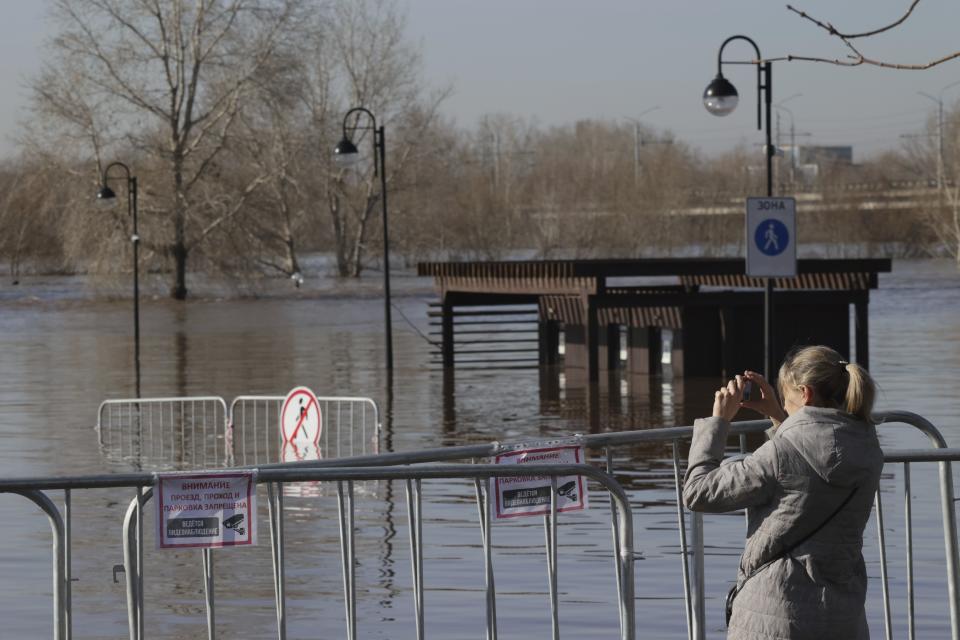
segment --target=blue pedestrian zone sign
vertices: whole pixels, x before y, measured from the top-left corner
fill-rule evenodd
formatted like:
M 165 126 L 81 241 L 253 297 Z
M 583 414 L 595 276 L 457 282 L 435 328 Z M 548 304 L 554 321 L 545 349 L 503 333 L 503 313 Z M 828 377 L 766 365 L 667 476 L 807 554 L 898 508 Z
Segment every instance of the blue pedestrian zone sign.
M 796 277 L 796 243 L 795 200 L 791 198 L 747 198 L 746 214 L 747 275 L 757 277 Z
M 781 254 L 789 246 L 790 234 L 785 225 L 779 220 L 773 218 L 769 218 L 764 220 L 757 226 L 754 240 L 757 246 L 763 254 L 770 256 L 775 256 Z

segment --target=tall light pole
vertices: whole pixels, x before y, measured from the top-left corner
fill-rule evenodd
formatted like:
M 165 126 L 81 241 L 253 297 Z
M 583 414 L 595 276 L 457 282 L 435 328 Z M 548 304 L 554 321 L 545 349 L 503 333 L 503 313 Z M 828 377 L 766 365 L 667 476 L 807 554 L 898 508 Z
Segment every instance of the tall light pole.
M 104 169 L 101 182 L 101 186 L 96 195 L 97 201 L 105 206 L 112 206 L 117 202 L 116 194 L 109 184 L 111 168 L 116 167 L 123 169 L 126 178 L 127 188 L 128 214 L 132 219 L 132 230 L 131 239 L 133 250 L 133 303 L 134 325 L 134 352 L 136 397 L 139 398 L 141 394 L 140 353 L 139 299 L 138 250 L 140 239 L 138 233 L 137 200 L 137 178 L 131 174 L 129 167 L 121 162 L 113 162 Z
M 350 133 L 360 130 L 373 130 L 374 166 L 375 175 L 379 175 L 381 184 L 382 219 L 383 225 L 383 264 L 386 370 L 392 374 L 393 365 L 389 252 L 387 193 L 385 159 L 385 138 L 383 125 L 378 127 L 373 112 L 363 107 L 354 107 L 346 112 L 343 121 L 343 137 L 333 150 L 335 162 L 343 167 L 355 165 L 361 159 L 356 145 L 352 142 Z M 371 124 L 367 126 L 358 126 L 360 114 L 368 116 Z M 358 114 L 352 126 L 348 125 L 349 117 L 354 114 Z
M 634 183 L 635 187 L 639 183 L 640 165 L 640 149 L 642 145 L 640 128 L 641 124 L 639 119 L 643 116 L 660 108 L 659 105 L 650 108 L 640 113 L 637 118 L 625 117 L 625 119 L 630 120 L 634 126 Z
M 955 86 L 960 85 L 960 81 L 958 81 L 947 85 L 942 88 L 936 97 L 923 91 L 917 91 L 918 94 L 935 102 L 938 106 L 938 124 L 937 133 L 938 145 L 937 168 L 937 184 L 938 190 L 942 190 L 945 183 L 944 148 L 944 120 L 943 97 L 945 91 Z
M 784 106 L 785 103 L 795 98 L 802 96 L 802 93 L 795 93 L 777 102 L 773 107 L 777 111 L 776 124 L 776 146 L 778 151 L 782 151 L 780 133 L 781 129 L 780 124 L 780 111 L 786 112 L 790 117 L 790 148 L 791 152 L 790 167 L 790 182 L 792 186 L 795 182 L 796 154 L 795 141 L 796 137 L 794 116 L 791 110 Z M 779 183 L 782 189 L 783 182 L 782 175 L 781 164 L 778 160 L 778 171 Z
M 726 39 L 719 49 L 717 59 L 717 74 L 704 91 L 703 100 L 706 108 L 712 115 L 725 116 L 733 112 L 739 101 L 738 91 L 722 74 L 724 48 L 731 42 L 737 40 L 744 40 L 752 46 L 756 54 L 756 58 L 748 62 L 726 62 L 726 64 L 748 64 L 757 66 L 757 127 L 761 130 L 764 112 L 766 125 L 765 129 L 766 141 L 765 147 L 766 165 L 766 195 L 771 198 L 773 194 L 772 169 L 772 160 L 775 150 L 772 144 L 771 131 L 772 84 L 772 62 L 763 60 L 758 46 L 751 38 L 741 35 L 736 35 Z M 764 310 L 764 376 L 770 380 L 773 371 L 772 358 L 773 334 L 772 321 L 773 311 L 772 306 L 773 280 L 768 277 L 765 281 Z

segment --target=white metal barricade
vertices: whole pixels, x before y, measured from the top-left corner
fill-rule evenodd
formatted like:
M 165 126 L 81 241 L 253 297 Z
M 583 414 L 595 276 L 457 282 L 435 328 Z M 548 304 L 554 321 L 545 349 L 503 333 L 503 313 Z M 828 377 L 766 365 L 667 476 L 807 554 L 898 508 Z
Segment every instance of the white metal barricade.
M 379 409 L 375 401 L 367 397 L 317 396 L 321 418 L 320 440 L 315 451 L 309 447 L 299 447 L 284 442 L 280 432 L 280 414 L 285 396 L 250 396 L 236 397 L 230 405 L 230 421 L 232 437 L 232 463 L 241 466 L 259 465 L 280 462 L 292 462 L 371 455 L 379 453 L 379 439 L 381 426 Z
M 103 401 L 98 410 L 96 427 L 101 447 L 108 459 L 129 463 L 136 468 L 180 469 L 213 467 L 222 464 L 229 454 L 229 417 L 225 401 L 219 396 L 198 396 L 194 397 L 181 397 L 113 399 Z
M 616 609 L 619 613 L 618 637 L 622 640 L 631 640 L 635 637 L 633 519 L 630 503 L 624 491 L 612 476 L 590 465 L 575 464 L 475 465 L 431 465 L 388 467 L 288 468 L 267 468 L 257 470 L 257 483 L 266 483 L 268 491 L 269 524 L 278 638 L 286 639 L 285 557 L 283 484 L 308 481 L 336 484 L 340 530 L 342 583 L 344 592 L 346 637 L 352 640 L 358 638 L 356 567 L 359 559 L 355 547 L 354 486 L 357 481 L 405 481 L 413 588 L 415 637 L 423 640 L 425 616 L 422 482 L 433 480 L 471 480 L 475 487 L 480 527 L 479 538 L 483 552 L 482 569 L 486 586 L 486 638 L 497 639 L 496 591 L 494 587 L 492 512 L 494 500 L 485 481 L 494 477 L 551 477 L 552 498 L 544 521 L 547 564 L 548 604 L 543 610 L 550 620 L 553 639 L 558 640 L 560 636 L 558 575 L 557 480 L 559 476 L 581 475 L 591 479 L 607 492 L 617 515 L 617 538 L 613 547 L 613 580 L 616 591 Z M 131 640 L 144 638 L 144 603 L 143 518 L 144 506 L 153 496 L 153 490 L 142 491 L 143 483 L 151 481 L 149 477 L 131 476 L 127 482 L 138 489 L 126 512 L 123 525 L 124 569 L 126 576 L 129 630 Z M 201 551 L 208 637 L 216 638 L 216 622 L 212 556 L 207 549 Z M 85 487 L 94 488 L 110 480 L 101 477 L 84 479 Z M 576 576 L 565 578 L 575 584 Z
M 259 467 L 259 481 L 278 485 L 306 480 L 338 483 L 344 585 L 349 638 L 356 635 L 352 569 L 355 559 L 352 538 L 354 527 L 352 508 L 353 483 L 362 480 L 407 480 L 409 522 L 418 638 L 422 634 L 423 605 L 422 538 L 423 517 L 421 511 L 419 481 L 431 478 L 480 478 L 513 473 L 502 466 L 498 470 L 480 465 L 469 467 L 395 467 L 377 470 L 371 467 L 488 457 L 504 449 L 496 443 L 410 452 L 402 452 L 315 461 L 308 464 L 275 464 Z M 143 637 L 142 596 L 143 592 L 142 547 L 144 538 L 140 505 L 148 498 L 154 476 L 144 473 L 76 478 L 33 478 L 0 480 L 0 492 L 23 494 L 40 506 L 50 518 L 54 536 L 54 625 L 56 637 L 70 637 L 70 494 L 71 490 L 117 487 L 137 489 L 125 525 L 126 559 L 132 637 Z M 950 449 L 934 426 L 918 415 L 906 412 L 888 412 L 874 416 L 881 424 L 901 423 L 913 426 L 928 436 L 934 449 L 884 452 L 888 464 L 902 463 L 905 495 L 907 620 L 908 637 L 915 637 L 915 620 L 910 463 L 937 462 L 947 588 L 946 598 L 950 611 L 950 638 L 960 640 L 957 621 L 960 610 L 960 591 L 957 587 L 957 535 L 951 462 L 960 460 L 960 449 Z M 690 426 L 577 436 L 582 445 L 605 451 L 609 470 L 616 447 L 656 442 L 673 445 L 674 471 L 677 482 L 677 507 L 683 577 L 690 637 L 703 637 L 703 623 L 692 609 L 702 616 L 703 598 L 702 583 L 696 575 L 691 582 L 702 586 L 691 588 L 688 556 L 696 557 L 703 550 L 687 547 L 685 516 L 679 497 L 680 461 L 676 446 L 691 436 Z M 627 593 L 624 557 L 632 554 L 632 518 L 629 505 L 614 497 L 623 487 L 612 488 L 592 471 L 581 471 L 611 490 L 615 567 L 622 597 Z M 276 581 L 278 636 L 284 638 L 283 563 L 283 491 L 270 489 L 270 526 Z M 883 510 L 878 496 L 876 510 L 885 629 L 887 637 L 892 636 L 888 569 Z M 212 558 L 203 557 L 210 638 L 215 628 L 212 585 Z M 478 484 L 482 544 L 489 547 L 489 501 Z M 496 638 L 496 604 L 490 575 L 487 598 L 488 638 Z M 759 433 L 769 424 L 764 421 L 736 422 L 732 433 Z M 63 518 L 43 492 L 65 490 Z M 547 535 L 548 555 L 555 552 L 555 531 L 548 521 Z M 621 607 L 621 620 L 632 616 L 632 593 L 628 612 Z M 555 591 L 551 591 L 551 607 L 555 608 Z M 550 568 L 552 586 L 556 566 Z M 532 473 L 533 465 L 523 465 Z
M 366 397 L 318 396 L 322 425 L 318 446 L 297 446 L 283 443 L 279 422 L 284 396 L 251 396 L 238 396 L 228 405 L 220 396 L 111 399 L 102 402 L 98 410 L 96 429 L 104 455 L 110 460 L 126 463 L 138 469 L 190 469 L 240 465 L 245 466 L 293 462 L 307 462 L 330 458 L 376 455 L 379 451 L 380 415 L 376 401 Z

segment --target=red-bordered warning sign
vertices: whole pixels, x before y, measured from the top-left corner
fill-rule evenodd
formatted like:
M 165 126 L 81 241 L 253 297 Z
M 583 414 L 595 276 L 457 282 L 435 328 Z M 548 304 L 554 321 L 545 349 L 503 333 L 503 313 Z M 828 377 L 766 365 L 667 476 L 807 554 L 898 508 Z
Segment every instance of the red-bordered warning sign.
M 549 514 L 553 483 L 550 476 L 516 476 L 491 478 L 491 488 L 496 501 L 495 515 L 497 519 Z M 496 455 L 495 464 L 581 464 L 585 458 L 582 445 L 575 445 L 523 448 Z M 582 476 L 559 476 L 557 480 L 556 506 L 558 512 L 584 510 L 588 505 L 587 487 Z
M 322 427 L 322 415 L 316 395 L 307 387 L 297 387 L 288 393 L 283 403 L 280 418 L 281 434 L 284 442 L 290 442 L 298 444 L 318 444 Z
M 225 472 L 183 473 L 158 474 L 155 489 L 157 512 L 157 547 L 161 549 L 182 548 L 214 548 L 256 545 L 257 536 L 256 517 L 256 472 L 252 470 Z

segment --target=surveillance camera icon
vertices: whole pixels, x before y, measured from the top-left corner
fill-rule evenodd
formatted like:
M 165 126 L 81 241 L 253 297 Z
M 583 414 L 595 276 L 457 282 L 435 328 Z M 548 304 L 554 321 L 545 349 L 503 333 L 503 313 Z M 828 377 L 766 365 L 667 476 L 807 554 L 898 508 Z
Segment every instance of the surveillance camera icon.
M 557 488 L 557 492 L 559 495 L 575 501 L 577 499 L 577 495 L 575 490 L 576 486 L 576 481 L 570 481 L 565 483 Z
M 234 530 L 237 534 L 241 536 L 245 534 L 245 528 L 243 527 L 244 515 L 242 514 L 236 514 L 223 521 L 223 526 L 227 529 Z

